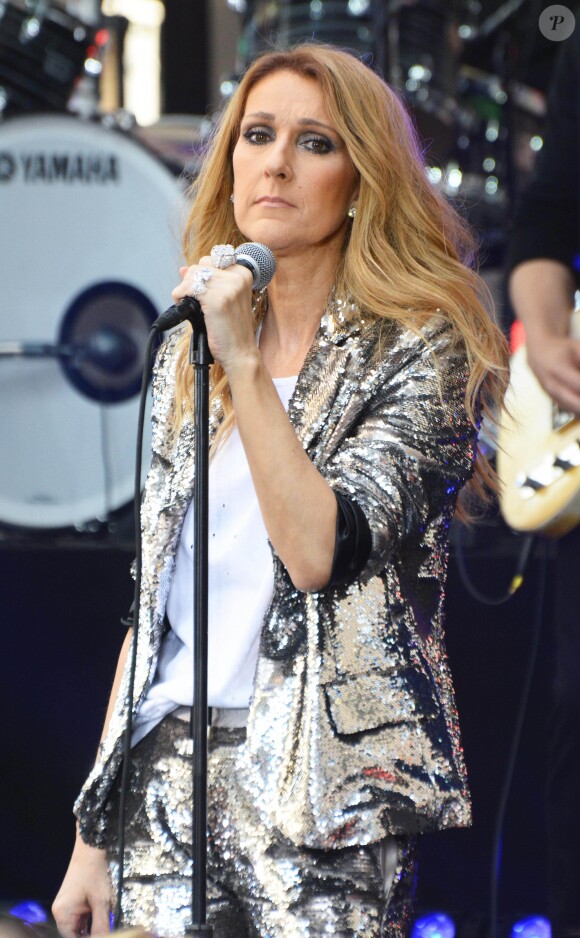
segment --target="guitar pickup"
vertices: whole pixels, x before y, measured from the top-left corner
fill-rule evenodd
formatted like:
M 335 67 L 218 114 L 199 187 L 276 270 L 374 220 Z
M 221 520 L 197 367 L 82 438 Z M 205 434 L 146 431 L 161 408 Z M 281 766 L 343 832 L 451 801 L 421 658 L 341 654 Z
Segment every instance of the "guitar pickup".
M 575 467 L 575 464 L 565 459 L 560 456 L 557 456 L 554 462 L 554 465 L 566 471 L 570 469 Z
M 524 499 L 530 499 L 536 492 L 546 488 L 546 485 L 530 477 L 526 476 L 523 473 L 515 479 L 515 484 L 519 491 L 520 496 Z
M 580 441 L 576 440 L 575 442 L 566 447 L 557 454 L 554 464 L 561 467 L 564 470 L 568 470 L 580 466 Z
M 515 483 L 522 498 L 529 499 L 537 492 L 544 490 L 564 475 L 565 472 L 580 466 L 580 440 L 577 440 L 556 454 L 546 454 L 544 460 L 528 474 L 520 473 L 516 478 Z
M 564 468 L 557 461 L 557 457 L 553 454 L 546 454 L 543 461 L 527 474 L 520 473 L 516 479 L 515 483 L 519 490 L 522 498 L 529 499 L 537 492 L 542 490 L 548 487 L 564 474 Z

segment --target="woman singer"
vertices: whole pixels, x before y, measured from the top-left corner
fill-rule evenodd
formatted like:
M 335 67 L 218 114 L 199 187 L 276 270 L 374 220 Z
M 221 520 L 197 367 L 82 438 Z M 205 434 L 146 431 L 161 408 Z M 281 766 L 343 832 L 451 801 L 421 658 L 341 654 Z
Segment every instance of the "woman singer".
M 413 126 L 394 92 L 355 56 L 328 46 L 308 43 L 286 52 L 266 53 L 250 66 L 224 112 L 194 189 L 183 246 L 186 260 L 173 300 L 193 295 L 200 301 L 215 364 L 211 368 L 209 559 L 208 919 L 217 937 L 403 936 L 410 921 L 416 835 L 424 831 L 470 824 L 470 806 L 453 693 L 443 642 L 443 611 L 450 524 L 462 486 L 481 492 L 494 477 L 476 443 L 481 415 L 501 400 L 507 360 L 503 339 L 482 303 L 482 283 L 469 266 L 474 244 L 464 225 L 428 180 Z M 142 502 L 143 571 L 126 841 L 122 923 L 143 925 L 161 936 L 181 936 L 191 922 L 190 711 L 192 704 L 193 429 L 191 368 L 188 362 L 190 327 L 186 324 L 167 337 L 157 357 L 154 381 L 152 462 Z M 78 833 L 72 859 L 53 911 L 63 938 L 85 933 L 91 915 L 93 933 L 108 931 L 116 869 L 115 830 L 131 631 L 121 653 L 98 760 L 76 804 Z M 235 262 L 234 246 L 250 241 L 265 244 L 276 256 L 277 270 L 267 289 L 253 295 L 251 273 Z

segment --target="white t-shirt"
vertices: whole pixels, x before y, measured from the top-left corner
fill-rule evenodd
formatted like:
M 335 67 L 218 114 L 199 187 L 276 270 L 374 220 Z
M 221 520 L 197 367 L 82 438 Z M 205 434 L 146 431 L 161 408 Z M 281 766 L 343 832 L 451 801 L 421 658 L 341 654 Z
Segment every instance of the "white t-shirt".
M 273 571 L 272 556 L 249 468 L 238 431 L 236 426 L 210 462 L 208 512 L 208 706 L 224 708 L 246 708 L 252 693 L 262 623 L 273 594 Z M 194 506 L 192 501 L 186 514 L 176 556 L 176 562 L 166 610 L 171 627 L 162 644 L 155 679 L 134 721 L 133 744 L 139 741 L 165 716 L 178 707 L 193 704 L 193 544 Z M 296 376 L 272 379 L 286 411 L 297 380 Z

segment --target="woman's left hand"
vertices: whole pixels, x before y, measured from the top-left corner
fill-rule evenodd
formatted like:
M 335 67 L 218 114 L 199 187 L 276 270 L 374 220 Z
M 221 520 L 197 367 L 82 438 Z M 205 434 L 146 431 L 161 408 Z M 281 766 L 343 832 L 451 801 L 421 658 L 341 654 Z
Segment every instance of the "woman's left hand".
M 200 304 L 206 325 L 209 347 L 215 360 L 219 362 L 227 373 L 240 361 L 256 353 L 256 347 L 252 314 L 252 275 L 245 267 L 235 264 L 225 269 L 214 267 L 210 256 L 203 256 L 196 265 L 180 268 L 181 282 L 171 293 L 176 302 L 187 296 L 195 296 Z M 197 292 L 196 286 L 201 280 L 205 288 L 204 292 Z

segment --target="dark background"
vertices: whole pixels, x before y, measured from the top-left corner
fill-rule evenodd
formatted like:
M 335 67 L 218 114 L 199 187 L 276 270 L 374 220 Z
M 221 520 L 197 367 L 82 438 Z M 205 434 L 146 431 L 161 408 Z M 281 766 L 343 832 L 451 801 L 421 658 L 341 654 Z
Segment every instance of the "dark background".
M 65 544 L 44 544 L 45 537 L 34 537 L 28 544 L 4 542 L 0 550 L 0 607 L 2 614 L 0 710 L 2 714 L 0 792 L 0 902 L 34 898 L 48 906 L 64 874 L 75 834 L 71 805 L 93 761 L 123 631 L 120 621 L 133 598 L 129 567 L 132 556 L 130 543 L 108 535 L 85 535 Z M 487 608 L 470 596 L 459 574 L 455 543 L 448 586 L 448 645 L 455 682 L 474 803 L 474 823 L 472 829 L 427 835 L 422 839 L 418 904 L 421 909 L 439 908 L 453 912 L 458 920 L 482 929 L 488 906 L 493 830 L 539 602 L 539 587 L 546 560 L 540 546 L 532 555 L 524 587 L 506 604 Z M 543 632 L 506 819 L 500 899 L 500 915 L 511 921 L 522 915 L 545 913 L 545 899 L 542 816 L 544 702 L 549 676 L 549 630 Z M 468 570 L 476 588 L 495 597 L 503 593 L 514 571 L 522 540 L 494 520 L 480 529 L 459 529 Z

